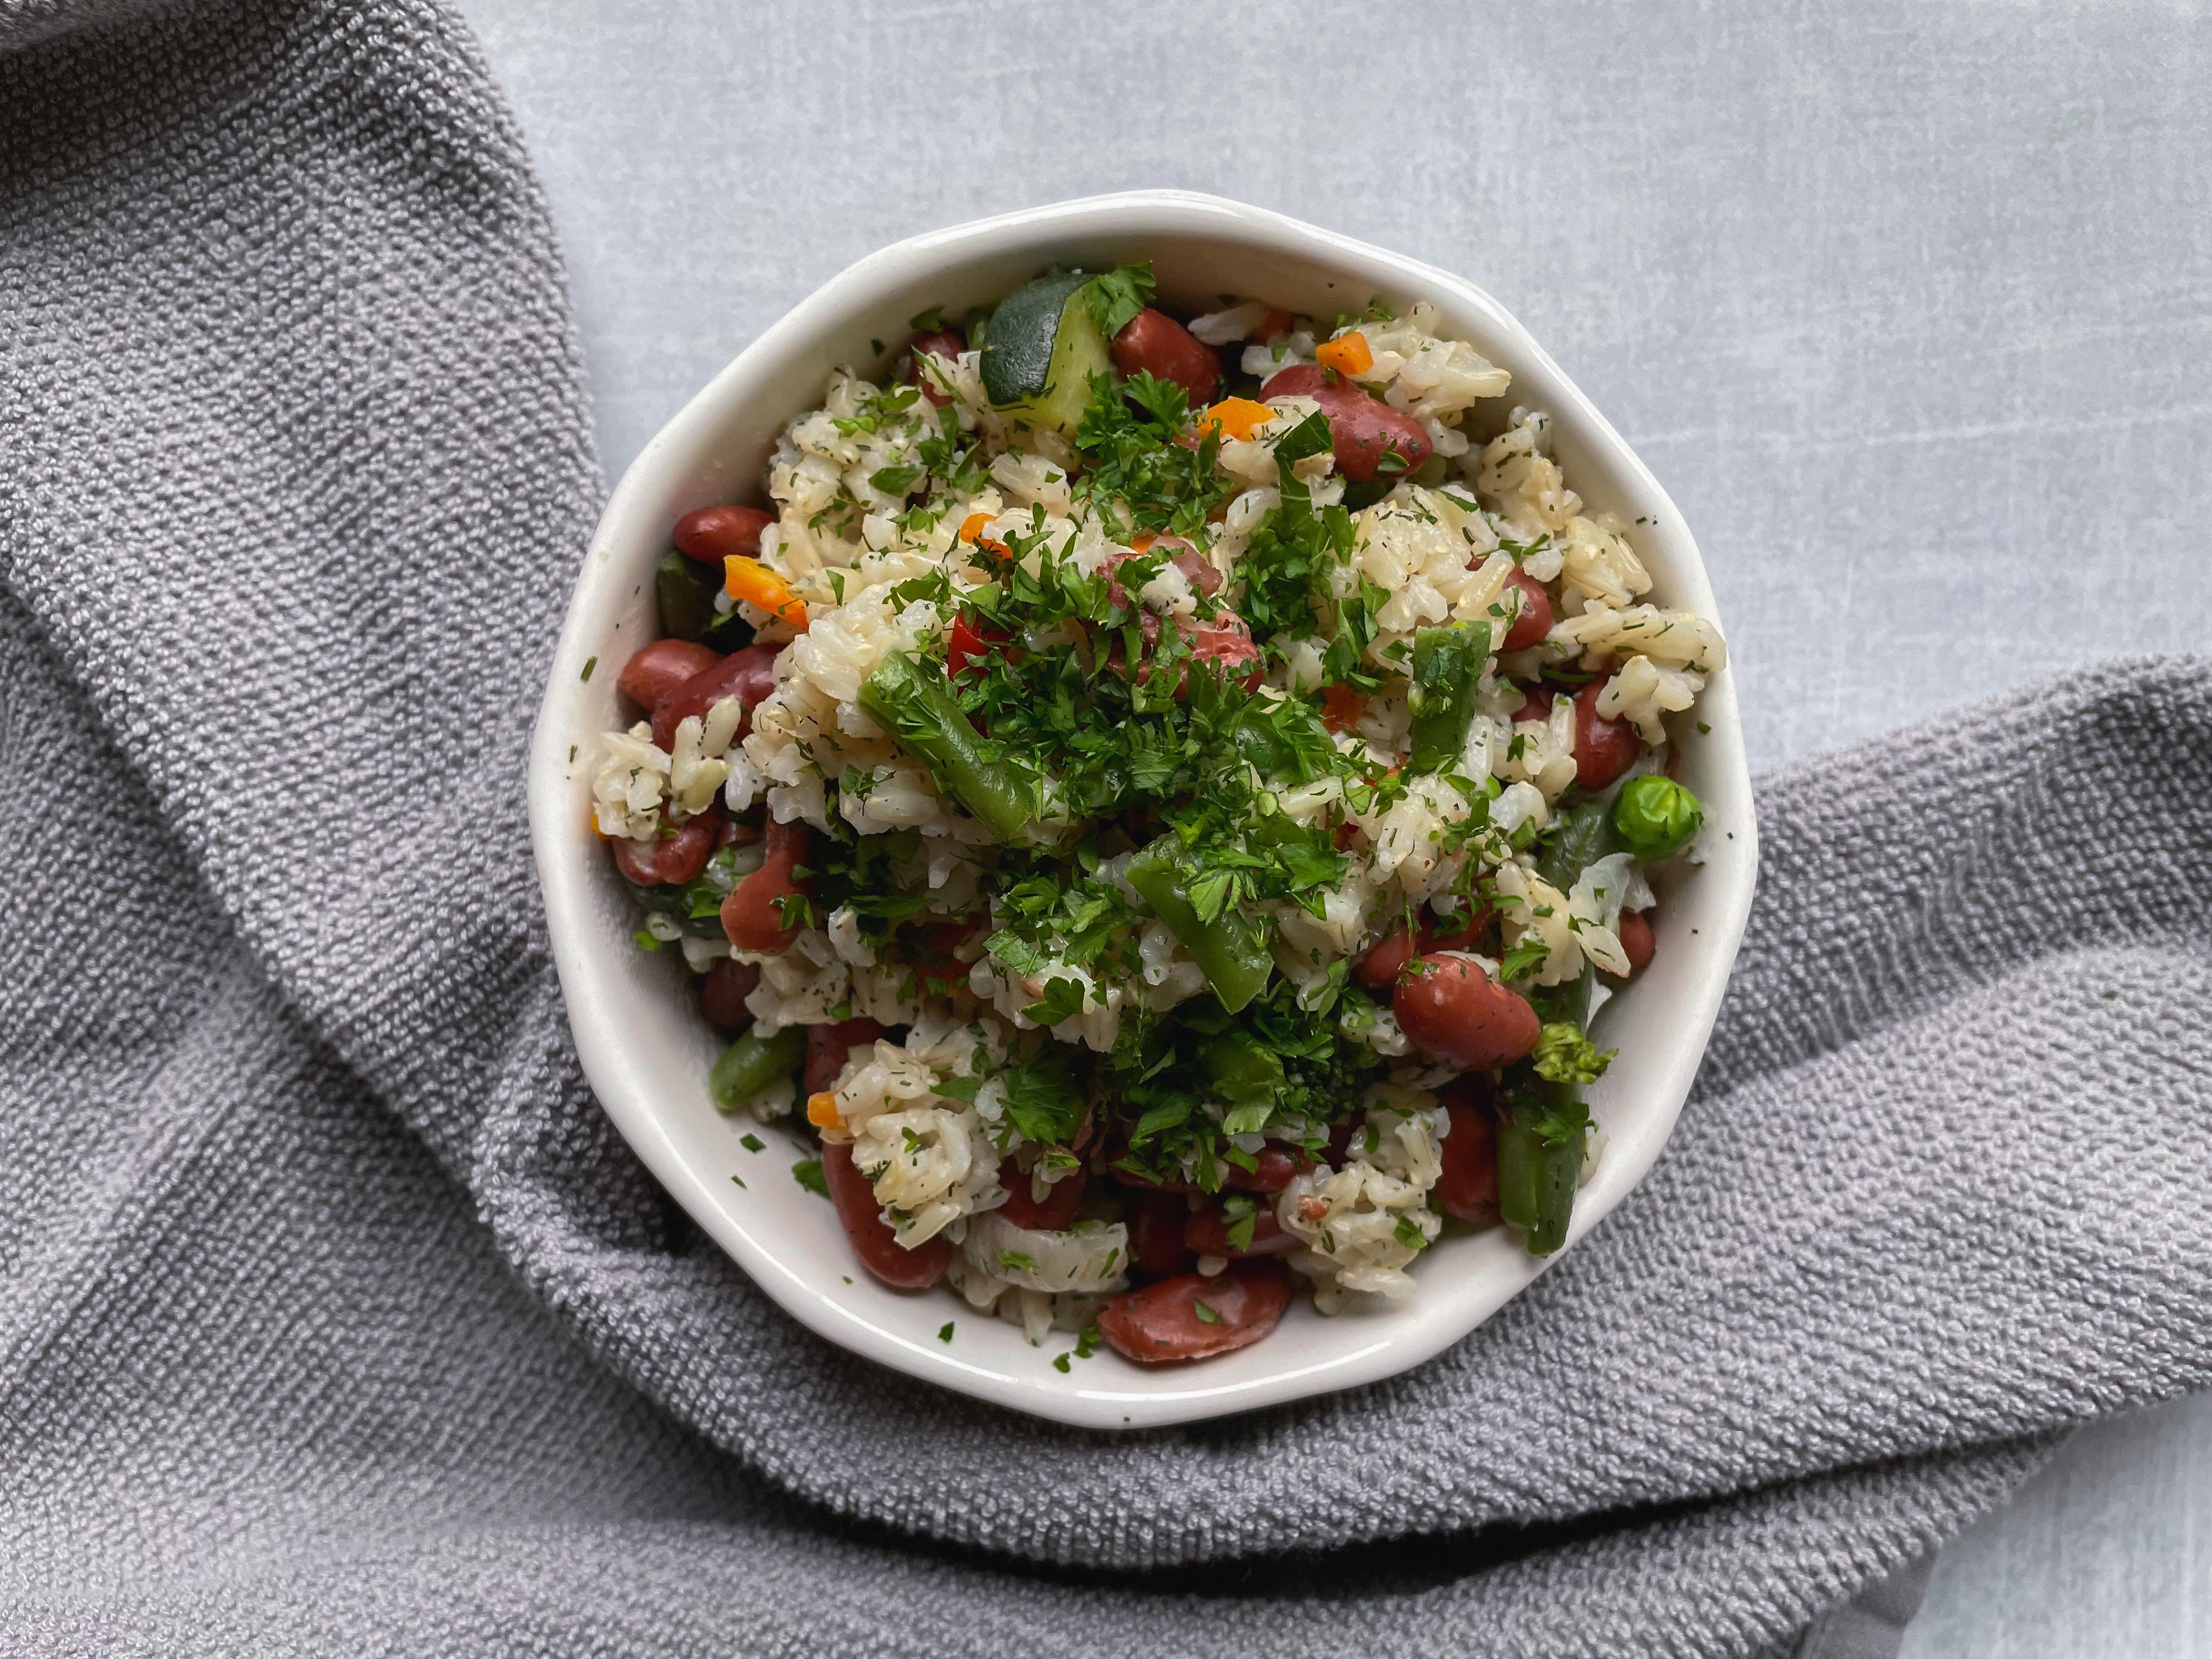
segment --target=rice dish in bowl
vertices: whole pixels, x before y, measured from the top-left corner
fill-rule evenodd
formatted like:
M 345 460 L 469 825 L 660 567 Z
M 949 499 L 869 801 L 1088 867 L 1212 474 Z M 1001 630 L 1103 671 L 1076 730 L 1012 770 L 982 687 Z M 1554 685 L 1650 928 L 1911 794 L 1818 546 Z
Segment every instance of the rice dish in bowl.
M 1170 316 L 1132 258 L 1107 267 L 1040 272 L 953 316 L 924 313 L 872 376 L 833 371 L 817 407 L 787 423 L 756 493 L 676 520 L 655 581 L 664 636 L 629 656 L 618 678 L 635 717 L 587 757 L 594 823 L 637 906 L 639 947 L 680 955 L 729 1044 L 711 1073 L 715 1104 L 769 1133 L 804 1137 L 796 1170 L 834 1203 L 857 1261 L 886 1285 L 939 1291 L 1042 1340 L 1076 1333 L 1052 1364 L 1109 1350 L 1145 1365 L 1224 1355 L 1266 1339 L 1295 1297 L 1332 1316 L 1420 1295 L 1425 1257 L 1447 1233 L 1493 1227 L 1537 1255 L 1558 1249 L 1602 1150 L 1581 1093 L 1612 1065 L 1596 1011 L 1651 959 L 1654 872 L 1701 854 L 1701 804 L 1669 772 L 1725 647 L 1705 615 L 1654 603 L 1634 525 L 1584 508 L 1552 447 L 1547 415 L 1419 295 L 1361 295 L 1352 315 L 1304 316 L 1243 295 Z

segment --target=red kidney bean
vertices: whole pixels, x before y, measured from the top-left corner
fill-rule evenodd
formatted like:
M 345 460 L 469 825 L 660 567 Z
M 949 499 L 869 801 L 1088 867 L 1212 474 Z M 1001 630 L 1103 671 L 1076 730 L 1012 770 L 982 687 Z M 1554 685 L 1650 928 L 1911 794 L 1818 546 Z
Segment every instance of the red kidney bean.
M 757 507 L 727 505 L 708 507 L 686 515 L 676 524 L 672 538 L 679 551 L 701 562 L 719 565 L 728 556 L 757 556 L 762 532 L 775 520 L 775 514 Z
M 1275 1194 L 1285 1189 L 1296 1175 L 1312 1167 L 1311 1160 L 1278 1146 L 1268 1146 L 1255 1155 L 1255 1169 L 1249 1171 L 1231 1164 L 1224 1170 L 1224 1184 L 1232 1189 L 1249 1193 Z
M 1595 704 L 1607 678 L 1602 675 L 1584 686 L 1575 696 L 1574 753 L 1577 767 L 1576 783 L 1581 788 L 1593 791 L 1605 787 L 1626 773 L 1641 754 L 1640 740 L 1631 724 L 1599 714 Z
M 1419 420 L 1382 402 L 1358 386 L 1316 365 L 1294 364 L 1278 372 L 1261 388 L 1262 400 L 1293 395 L 1314 398 L 1328 420 L 1337 469 L 1348 481 L 1364 482 L 1375 479 L 1386 456 L 1395 453 L 1404 465 L 1384 476 L 1393 481 L 1418 468 L 1428 460 L 1433 446 Z
M 1302 1241 L 1282 1227 L 1273 1209 L 1261 1206 L 1252 1215 L 1253 1224 L 1248 1243 L 1241 1248 L 1234 1245 L 1229 1237 L 1233 1224 L 1224 1206 L 1211 1205 L 1188 1214 L 1182 1239 L 1187 1249 L 1197 1255 L 1241 1260 L 1284 1253 L 1298 1248 Z
M 1427 1059 L 1467 1070 L 1487 1069 L 1522 1059 L 1534 1049 L 1540 1027 L 1536 1014 L 1527 1001 L 1493 979 L 1480 963 L 1462 955 L 1424 956 L 1399 976 L 1393 998 L 1393 1007 L 1403 1033 Z
M 1181 324 L 1156 309 L 1147 308 L 1131 319 L 1113 338 L 1110 352 L 1115 368 L 1126 377 L 1143 371 L 1182 386 L 1194 408 L 1212 402 L 1219 380 L 1219 363 L 1211 349 L 1199 341 Z
M 1626 980 L 1633 978 L 1647 967 L 1656 953 L 1656 939 L 1652 927 L 1645 914 L 1624 910 L 1620 915 L 1616 931 L 1629 963 L 1627 975 L 1608 976 Z
M 1547 721 L 1556 695 L 1550 688 L 1539 685 L 1527 689 L 1521 702 L 1515 710 L 1512 717 L 1515 721 Z
M 1194 660 L 1212 665 L 1225 678 L 1232 680 L 1241 678 L 1247 690 L 1255 689 L 1265 673 L 1261 653 L 1253 640 L 1249 624 L 1237 613 L 1223 611 L 1209 620 L 1178 619 L 1177 627 L 1188 641 Z
M 885 1034 L 885 1027 L 872 1018 L 861 1018 L 829 1024 L 807 1026 L 804 1078 L 805 1091 L 809 1095 L 833 1089 L 852 1049 L 872 1043 Z
M 912 967 L 923 994 L 950 995 L 969 988 L 971 964 L 961 959 L 959 952 L 978 933 L 987 930 L 985 924 L 972 921 L 931 922 L 917 929 L 909 949 Z
M 1434 917 L 1424 920 L 1420 938 L 1423 951 L 1471 950 L 1492 921 L 1492 912 L 1488 902 L 1492 890 L 1487 887 L 1478 889 L 1476 901 L 1472 908 L 1457 915 L 1456 920 Z
M 620 693 L 648 714 L 668 696 L 690 678 L 721 664 L 722 655 L 703 644 L 669 638 L 651 641 L 630 657 L 616 682 Z
M 1188 1272 L 1193 1261 L 1182 1239 L 1188 1209 L 1182 1197 L 1176 1193 L 1138 1190 L 1128 1194 L 1124 1212 L 1128 1232 L 1131 1262 L 1148 1278 L 1163 1279 Z
M 1491 1226 L 1500 1220 L 1495 1126 L 1474 1090 L 1460 1085 L 1445 1093 L 1442 1102 L 1447 1110 L 1450 1129 L 1440 1147 L 1442 1170 L 1432 1190 L 1437 1201 L 1449 1215 L 1479 1226 Z
M 1060 1176 L 1049 1188 L 1047 1198 L 1041 1202 L 1031 1198 L 1031 1177 L 1010 1157 L 1002 1162 L 998 1177 L 1010 1196 L 997 1212 L 1014 1225 L 1034 1230 L 1064 1231 L 1073 1225 L 1087 1183 L 1086 1173 L 1079 1168 Z
M 1224 610 L 1210 618 L 1177 617 L 1170 619 L 1176 633 L 1186 641 L 1192 660 L 1212 665 L 1213 672 L 1231 681 L 1241 683 L 1248 691 L 1257 689 L 1265 676 L 1263 655 L 1252 638 L 1249 624 L 1235 612 Z M 1147 683 L 1158 666 L 1152 658 L 1161 631 L 1161 617 L 1151 611 L 1139 611 L 1137 617 L 1146 659 L 1137 671 L 1139 681 Z M 1177 663 L 1176 697 L 1187 695 L 1188 663 Z M 1118 641 L 1109 650 L 1109 662 L 1121 663 L 1121 647 Z
M 682 885 L 699 877 L 719 843 L 722 811 L 718 801 L 684 822 L 669 836 L 657 835 L 644 842 L 622 836 L 611 842 L 617 867 L 627 879 L 639 885 Z
M 1117 1352 L 1139 1363 L 1161 1363 L 1202 1358 L 1245 1346 L 1267 1335 L 1279 1321 L 1290 1297 L 1288 1273 L 1279 1261 L 1264 1259 L 1236 1263 L 1216 1278 L 1182 1274 L 1106 1300 L 1097 1318 L 1102 1334 Z
M 761 866 L 742 879 L 721 903 L 720 918 L 725 933 L 736 949 L 767 954 L 779 953 L 787 949 L 800 930 L 797 923 L 785 924 L 777 900 L 808 891 L 805 879 L 794 876 L 794 867 L 803 864 L 811 853 L 811 830 L 803 823 L 770 823 L 767 828 L 765 856 Z
M 1357 982 L 1369 989 L 1385 990 L 1395 986 L 1401 972 L 1415 955 L 1413 938 L 1407 928 L 1400 926 L 1354 959 L 1351 973 Z
M 1509 580 L 1510 585 L 1519 589 L 1526 601 L 1497 649 L 1506 652 L 1527 650 L 1542 642 L 1553 625 L 1554 617 L 1550 598 L 1541 583 L 1516 565 Z
M 850 1145 L 826 1143 L 822 1147 L 823 1170 L 829 1192 L 854 1255 L 877 1279 L 899 1289 L 921 1289 L 934 1285 L 943 1275 L 954 1253 L 952 1244 L 939 1235 L 909 1250 L 898 1243 L 891 1227 L 883 1220 L 870 1182 L 855 1166 Z
M 1180 550 L 1174 554 L 1170 562 L 1188 578 L 1195 592 L 1210 598 L 1221 589 L 1224 579 L 1211 559 L 1182 538 L 1163 537 L 1158 542 L 1179 546 Z
M 1223 577 L 1212 561 L 1192 543 L 1181 536 L 1165 535 L 1154 538 L 1143 550 L 1110 554 L 1099 566 L 1101 572 L 1110 572 L 1120 564 L 1163 550 L 1171 553 L 1170 562 L 1184 574 L 1197 592 L 1211 597 L 1223 586 Z M 1109 598 L 1111 605 L 1133 609 L 1135 603 L 1117 579 L 1109 580 Z
M 925 400 L 935 406 L 946 406 L 951 400 L 950 395 L 938 390 L 921 372 L 919 359 L 925 355 L 933 356 L 951 362 L 966 349 L 964 339 L 959 335 L 945 330 L 933 330 L 918 334 L 911 343 L 910 350 L 915 361 L 909 371 L 909 377 L 919 387 Z
M 1290 331 L 1295 320 L 1292 313 L 1279 307 L 1269 307 L 1255 325 L 1247 337 L 1252 343 L 1267 344 Z
M 1382 990 L 1394 987 L 1401 972 L 1417 952 L 1406 928 L 1401 926 L 1354 959 L 1352 972 L 1355 980 L 1368 989 Z M 1492 916 L 1486 905 L 1468 914 L 1457 924 L 1447 928 L 1433 919 L 1423 917 L 1419 929 L 1419 951 L 1455 951 L 1470 948 L 1487 925 Z
M 696 716 L 702 718 L 725 696 L 737 696 L 745 709 L 736 732 L 739 738 L 750 730 L 751 711 L 774 690 L 776 682 L 774 665 L 781 647 L 772 644 L 753 644 L 743 648 L 688 678 L 668 693 L 651 710 L 654 742 L 664 750 L 672 750 L 675 732 L 683 719 Z
M 749 1028 L 754 1018 L 744 1000 L 757 986 L 761 976 L 759 967 L 724 958 L 714 963 L 701 981 L 699 990 L 702 1012 L 708 1022 L 720 1030 L 734 1034 Z

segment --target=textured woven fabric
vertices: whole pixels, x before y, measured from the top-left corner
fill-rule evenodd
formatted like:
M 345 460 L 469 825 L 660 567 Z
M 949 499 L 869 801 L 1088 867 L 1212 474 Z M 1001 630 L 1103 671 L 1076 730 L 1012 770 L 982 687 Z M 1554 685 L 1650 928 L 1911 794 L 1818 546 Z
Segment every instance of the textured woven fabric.
M 2198 939 L 2212 880 L 2212 672 L 2194 663 L 2120 666 L 1765 781 L 1761 901 L 1699 1088 L 1653 1176 L 1582 1247 L 1465 1344 L 1393 1382 L 1230 1422 L 1115 1439 L 1057 1431 L 875 1370 L 796 1328 L 671 1210 L 594 1107 L 570 1053 L 529 872 L 520 768 L 539 676 L 599 492 L 555 246 L 520 142 L 459 24 L 428 4 L 0 3 L 0 735 L 16 836 L 0 888 L 0 1599 L 13 1644 L 38 1650 L 1701 1654 L 1850 1651 L 1828 1610 L 1885 1575 L 1909 1607 L 1911 1562 L 2012 1488 L 2068 1425 L 2212 1382 L 2212 970 Z

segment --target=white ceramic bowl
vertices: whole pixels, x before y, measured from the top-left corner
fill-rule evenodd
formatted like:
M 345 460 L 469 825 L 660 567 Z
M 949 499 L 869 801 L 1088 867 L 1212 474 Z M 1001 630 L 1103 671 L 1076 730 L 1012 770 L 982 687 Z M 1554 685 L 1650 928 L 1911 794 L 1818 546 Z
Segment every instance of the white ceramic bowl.
M 1655 578 L 1655 599 L 1717 617 L 1697 548 L 1673 504 L 1640 460 L 1526 331 L 1485 292 L 1444 271 L 1259 209 L 1182 191 L 1133 191 L 1051 205 L 923 235 L 866 258 L 829 282 L 753 343 L 655 436 L 616 489 L 589 550 L 554 660 L 531 757 L 530 810 L 551 938 L 582 1066 L 605 1109 L 653 1174 L 706 1231 L 791 1314 L 826 1339 L 921 1379 L 1044 1417 L 1097 1428 L 1154 1425 L 1211 1417 L 1382 1378 L 1419 1364 L 1463 1337 L 1544 1270 L 1501 1231 L 1443 1242 L 1417 1264 L 1417 1295 L 1373 1311 L 1324 1319 L 1299 1298 L 1276 1332 L 1255 1346 L 1194 1365 L 1145 1369 L 1107 1352 L 1055 1370 L 1065 1337 L 1030 1349 L 1013 1327 L 974 1312 L 946 1292 L 905 1295 L 879 1286 L 854 1264 L 830 1206 L 799 1186 L 787 1170 L 799 1154 L 782 1132 L 722 1117 L 709 1103 L 705 1078 L 718 1049 L 676 963 L 634 947 L 636 918 L 589 820 L 588 788 L 598 735 L 617 725 L 616 672 L 656 630 L 651 573 L 678 517 L 709 503 L 763 500 L 763 466 L 781 423 L 818 404 L 832 365 L 878 366 L 908 337 L 908 319 L 935 304 L 954 312 L 998 297 L 1053 263 L 1089 267 L 1149 258 L 1166 303 L 1201 310 L 1228 293 L 1324 316 L 1363 307 L 1373 295 L 1436 302 L 1446 333 L 1465 337 L 1515 376 L 1509 400 L 1549 410 L 1565 476 L 1592 508 L 1619 513 Z M 1662 888 L 1655 966 L 1598 1015 L 1596 1035 L 1620 1057 L 1590 1096 L 1605 1153 L 1577 1203 L 1568 1248 L 1589 1233 L 1651 1167 L 1692 1085 L 1746 921 L 1757 862 L 1753 806 L 1732 682 L 1724 672 L 1707 688 L 1696 715 L 1710 730 L 1684 733 L 1681 776 L 1703 800 L 1715 830 L 1704 866 L 1671 872 Z M 750 1131 L 768 1144 L 759 1153 L 740 1146 Z

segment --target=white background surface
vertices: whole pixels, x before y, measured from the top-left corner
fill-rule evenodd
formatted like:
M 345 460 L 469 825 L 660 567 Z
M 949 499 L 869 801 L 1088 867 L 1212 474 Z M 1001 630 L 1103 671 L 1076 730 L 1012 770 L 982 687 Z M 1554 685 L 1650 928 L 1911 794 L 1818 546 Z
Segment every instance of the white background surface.
M 1310 3 L 1107 6 L 462 0 L 540 161 L 568 252 L 610 478 L 688 395 L 787 307 L 852 259 L 902 236 L 993 211 L 1123 186 L 1180 185 L 1257 202 L 1448 266 L 1492 290 L 1532 329 L 1657 471 L 1698 536 L 1731 636 L 1754 767 L 1803 758 L 2074 666 L 2118 655 L 2199 648 L 2212 608 L 2204 572 L 2212 438 L 2212 24 L 2199 8 L 1778 6 L 1390 6 L 1385 22 Z M 2212 1410 L 2202 1399 L 2084 1432 L 2018 1501 L 1946 1552 L 1906 1656 L 2198 1656 L 2212 1645 Z

